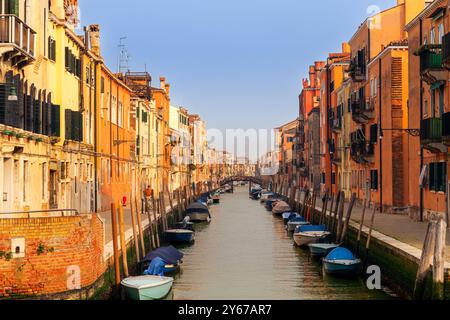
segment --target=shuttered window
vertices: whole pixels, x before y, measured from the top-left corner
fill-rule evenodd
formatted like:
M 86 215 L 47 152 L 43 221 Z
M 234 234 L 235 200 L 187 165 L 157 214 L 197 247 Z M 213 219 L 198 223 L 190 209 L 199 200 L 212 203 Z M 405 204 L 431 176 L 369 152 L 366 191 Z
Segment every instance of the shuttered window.
M 60 137 L 61 133 L 60 132 L 60 106 L 58 105 L 52 104 L 51 107 L 51 111 L 50 130 L 50 136 L 56 137 Z
M 49 37 L 48 40 L 48 58 L 53 61 L 55 62 L 56 60 L 56 41 L 51 37 Z
M 375 144 L 377 143 L 378 135 L 378 125 L 376 124 L 372 124 L 370 128 L 370 143 Z
M 65 139 L 75 141 L 81 141 L 83 140 L 82 129 L 83 119 L 82 121 L 82 116 L 81 112 L 74 111 L 70 110 L 65 110 L 65 120 L 66 126 L 65 135 Z
M 429 181 L 428 186 L 430 191 L 441 192 L 445 192 L 446 190 L 447 171 L 446 164 L 447 163 L 441 162 L 437 163 L 431 163 L 429 166 Z

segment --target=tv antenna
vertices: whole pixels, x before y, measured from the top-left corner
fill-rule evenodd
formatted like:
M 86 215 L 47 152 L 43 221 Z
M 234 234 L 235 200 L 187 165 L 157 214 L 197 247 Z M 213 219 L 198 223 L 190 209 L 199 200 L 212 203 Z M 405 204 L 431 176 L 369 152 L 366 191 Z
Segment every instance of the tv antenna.
M 127 48 L 123 41 L 127 39 L 127 37 L 121 37 L 119 41 L 119 45 L 118 46 L 119 50 L 118 61 L 118 73 L 122 73 L 124 71 L 129 71 L 129 65 L 128 65 L 130 58 Z

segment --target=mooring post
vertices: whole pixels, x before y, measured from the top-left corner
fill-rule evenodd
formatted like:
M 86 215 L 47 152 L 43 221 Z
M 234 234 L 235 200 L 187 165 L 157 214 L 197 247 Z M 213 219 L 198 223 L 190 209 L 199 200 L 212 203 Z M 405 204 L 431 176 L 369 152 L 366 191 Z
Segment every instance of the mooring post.
M 365 199 L 363 205 L 363 209 L 360 224 L 358 232 L 357 240 L 356 244 L 355 255 L 357 256 L 359 251 L 360 241 L 361 241 L 362 231 L 364 224 L 366 210 L 367 204 L 367 199 Z
M 127 251 L 125 235 L 125 231 L 124 212 L 123 206 L 121 203 L 119 206 L 119 227 L 120 239 L 122 258 L 122 262 L 123 266 L 124 276 L 127 277 L 129 276 L 128 266 L 127 255 Z
M 348 207 L 347 209 L 347 213 L 345 219 L 342 233 L 340 241 L 340 243 L 344 243 L 345 237 L 347 233 L 349 226 L 350 221 L 354 205 L 355 205 L 357 195 L 355 194 L 357 193 L 353 193 Z
M 333 207 L 335 199 L 335 194 L 334 196 L 332 192 L 331 194 L 330 209 L 328 213 L 328 215 L 326 212 L 326 216 L 328 216 L 326 220 L 327 224 L 328 230 L 332 231 L 331 228 L 332 224 L 331 223 L 332 220 L 331 219 L 332 217 Z
M 437 229 L 437 222 L 434 218 L 429 222 L 426 236 L 423 247 L 421 258 L 417 272 L 413 296 L 415 300 L 420 300 L 424 298 L 424 295 L 426 283 L 426 278 L 431 268 L 433 261 Z
M 118 230 L 117 213 L 115 203 L 111 203 L 111 215 L 112 227 L 113 249 L 114 260 L 115 280 L 115 285 L 117 289 L 120 285 L 121 280 L 120 265 L 119 257 L 118 240 Z
M 142 213 L 143 207 L 139 210 L 137 197 L 134 198 L 134 199 L 136 207 L 137 217 L 138 228 L 139 234 L 140 245 L 141 251 L 141 257 L 143 258 L 145 257 L 146 249 L 145 250 L 144 234 L 143 236 L 144 231 L 142 225 Z M 151 236 L 151 231 L 150 232 L 150 238 L 149 236 L 150 243 L 149 241 L 150 246 L 152 245 Z M 151 229 L 151 225 L 149 220 L 149 230 L 152 230 Z
M 154 223 L 155 229 L 154 227 L 155 233 L 156 245 L 156 249 L 160 247 L 159 230 L 158 221 L 157 210 L 157 206 L 154 193 L 154 191 L 153 189 L 151 193 L 152 203 L 152 210 L 154 218 Z
M 343 217 L 345 201 L 345 197 L 342 191 L 338 193 L 340 193 L 340 200 L 338 212 L 337 216 L 336 231 L 335 229 L 336 239 L 336 243 L 339 243 L 342 232 L 343 222 Z
M 445 263 L 446 238 L 447 226 L 446 220 L 441 216 L 438 221 L 437 224 L 436 236 L 434 254 L 433 273 L 433 277 L 432 298 L 435 300 L 444 300 Z
M 139 242 L 136 230 L 136 219 L 134 215 L 134 206 L 133 201 L 134 200 L 130 199 L 130 210 L 131 220 L 132 226 L 133 238 L 135 249 L 135 251 L 137 262 L 140 262 L 139 246 Z M 136 210 L 137 212 L 137 208 L 136 206 Z

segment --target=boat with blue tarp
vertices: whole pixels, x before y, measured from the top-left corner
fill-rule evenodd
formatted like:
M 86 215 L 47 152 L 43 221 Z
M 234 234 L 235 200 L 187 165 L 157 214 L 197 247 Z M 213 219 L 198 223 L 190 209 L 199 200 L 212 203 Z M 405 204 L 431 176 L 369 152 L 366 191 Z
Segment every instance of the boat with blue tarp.
M 325 243 L 311 243 L 313 244 L 309 244 L 309 246 L 310 252 L 312 257 L 317 258 L 322 258 L 326 256 L 333 250 L 339 247 L 340 246 L 339 244 Z
M 163 274 L 168 274 L 173 273 L 179 270 L 181 265 L 184 254 L 172 246 L 161 247 L 152 251 L 148 253 L 140 263 L 140 270 L 148 270 L 153 260 L 157 259 L 158 262 L 160 258 L 164 263 Z
M 310 223 L 305 220 L 306 219 L 300 216 L 298 216 L 290 218 L 286 226 L 287 231 L 289 232 L 293 232 L 300 226 L 309 225 Z
M 355 276 L 360 272 L 361 260 L 355 257 L 353 253 L 349 250 L 342 247 L 338 247 L 329 253 L 323 260 L 323 265 L 324 271 L 328 274 L 336 275 Z

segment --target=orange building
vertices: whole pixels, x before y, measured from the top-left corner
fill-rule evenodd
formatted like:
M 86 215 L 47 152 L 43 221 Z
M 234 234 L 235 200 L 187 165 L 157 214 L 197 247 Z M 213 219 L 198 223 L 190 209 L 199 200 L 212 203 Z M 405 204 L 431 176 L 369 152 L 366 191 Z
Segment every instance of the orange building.
M 171 139 L 169 119 L 170 115 L 170 84 L 166 83 L 166 79 L 164 77 L 160 77 L 160 88 L 151 87 L 152 98 L 155 102 L 156 114 L 156 123 L 157 145 L 156 151 L 157 161 L 157 167 L 158 185 L 154 187 L 155 191 L 160 192 L 169 187 L 169 173 L 171 166 Z
M 448 219 L 448 151 L 450 132 L 450 96 L 448 83 L 450 64 L 450 39 L 449 35 L 450 27 L 448 9 L 449 1 L 434 1 L 413 20 L 406 27 L 409 37 L 409 128 L 420 128 L 420 139 L 411 137 L 409 141 L 409 154 L 410 164 L 408 174 L 411 178 L 408 191 L 409 195 L 410 214 L 413 218 L 425 220 L 432 213 L 447 214 Z
M 343 107 L 338 107 L 337 88 L 340 87 L 344 80 L 344 75 L 349 65 L 350 49 L 347 43 L 342 44 L 342 53 L 331 53 L 327 59 L 327 63 L 321 71 L 319 75 L 321 80 L 320 101 L 320 145 L 322 177 L 321 178 L 321 192 L 331 191 L 334 195 L 339 191 L 338 178 L 340 164 L 338 140 L 338 133 L 340 129 L 340 125 L 339 121 L 341 113 L 338 109 Z
M 299 182 L 298 186 L 312 189 L 318 193 L 320 189 L 320 154 L 319 145 L 311 142 L 320 140 L 320 125 L 318 117 L 319 113 L 320 80 L 318 76 L 319 71 L 325 66 L 325 62 L 318 61 L 309 67 L 309 79 L 303 79 L 303 87 L 299 99 L 299 119 L 297 153 L 297 165 L 299 169 L 297 181 Z
M 408 203 L 406 186 L 408 182 L 404 174 L 408 169 L 408 159 L 406 155 L 408 151 L 407 123 L 408 115 L 406 90 L 407 92 L 407 55 L 404 41 L 407 37 L 405 25 L 419 13 L 424 7 L 426 1 L 399 0 L 395 6 L 379 13 L 365 21 L 358 29 L 349 42 L 351 49 L 351 61 L 349 71 L 351 79 L 351 99 L 352 123 L 350 137 L 350 143 L 352 163 L 351 185 L 360 200 L 367 199 L 372 203 L 380 205 L 380 210 L 405 207 Z M 396 186 L 395 192 L 392 186 Z
M 136 174 L 135 170 L 136 156 L 135 152 L 136 146 L 135 132 L 132 125 L 130 116 L 130 103 L 132 91 L 114 74 L 104 65 L 101 68 L 99 102 L 97 110 L 97 124 L 96 145 L 98 176 L 100 196 L 100 203 L 102 212 L 109 209 L 112 202 L 119 203 L 124 197 L 128 198 L 128 204 L 136 194 L 136 190 L 133 190 L 136 185 Z

